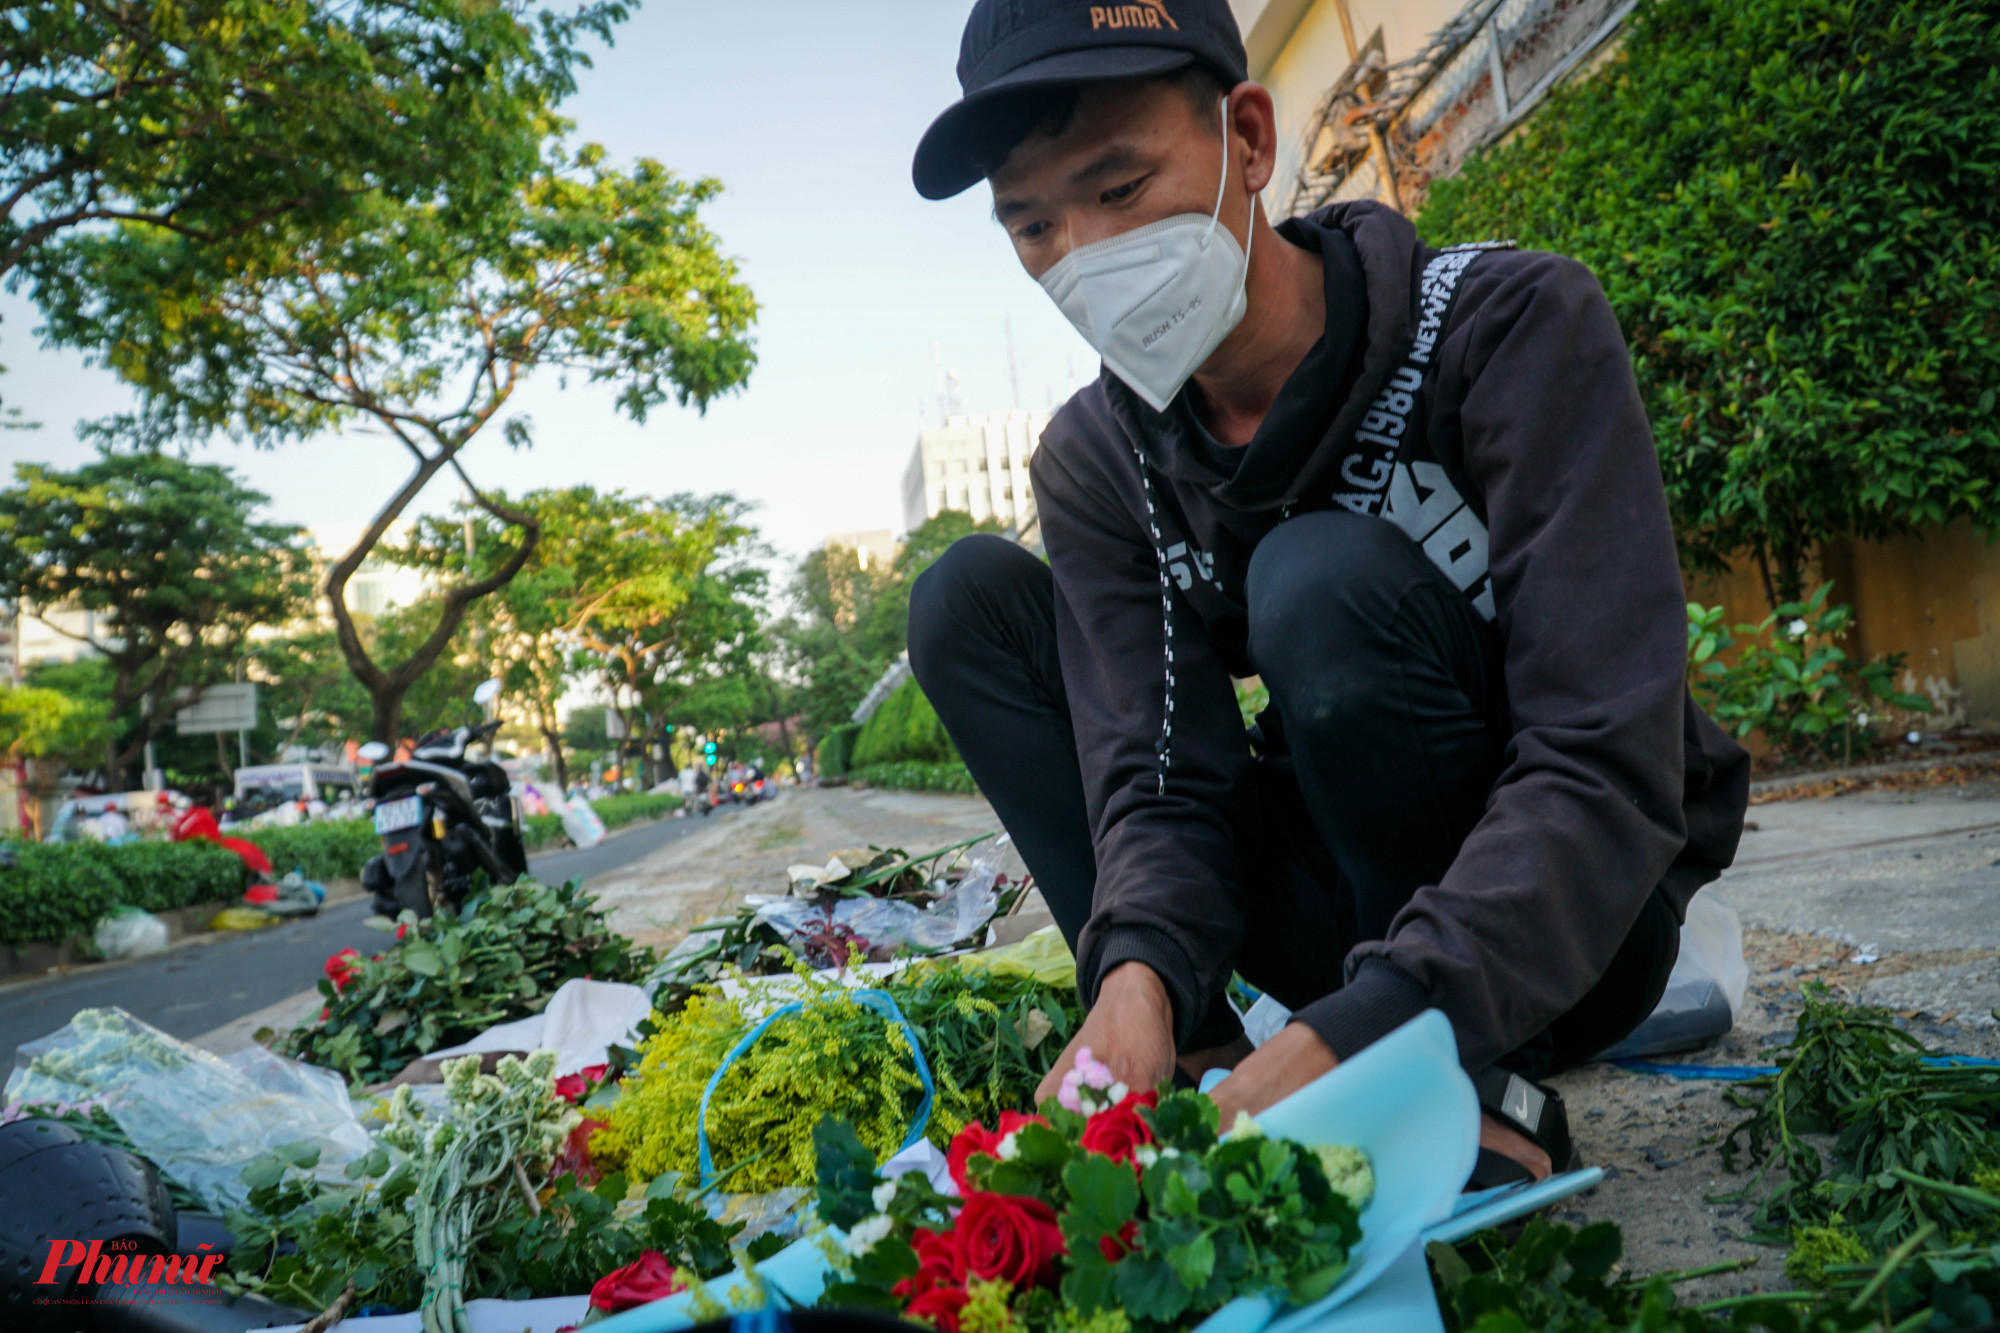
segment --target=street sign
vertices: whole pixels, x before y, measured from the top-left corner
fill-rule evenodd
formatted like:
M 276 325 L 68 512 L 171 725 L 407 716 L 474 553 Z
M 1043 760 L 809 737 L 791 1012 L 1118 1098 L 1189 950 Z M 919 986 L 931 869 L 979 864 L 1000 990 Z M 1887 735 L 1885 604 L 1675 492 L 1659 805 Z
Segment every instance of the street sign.
M 257 685 L 252 682 L 206 686 L 192 702 L 187 702 L 192 691 L 179 691 L 174 698 L 176 731 L 183 735 L 253 730 L 257 724 Z

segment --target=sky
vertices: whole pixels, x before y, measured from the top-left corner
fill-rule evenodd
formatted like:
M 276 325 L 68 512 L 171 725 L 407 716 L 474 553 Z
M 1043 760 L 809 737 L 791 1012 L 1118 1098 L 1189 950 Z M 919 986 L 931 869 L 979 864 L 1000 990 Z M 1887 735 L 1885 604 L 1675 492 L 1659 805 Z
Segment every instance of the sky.
M 533 419 L 535 447 L 516 453 L 491 425 L 462 457 L 475 481 L 511 491 L 581 483 L 645 494 L 729 492 L 756 503 L 765 539 L 791 560 L 835 532 L 900 527 L 900 483 L 920 422 L 938 423 L 938 360 L 959 374 L 962 409 L 975 412 L 1015 407 L 1004 328 L 1011 319 L 1021 407 L 1044 409 L 1096 373 L 1097 359 L 1015 262 L 982 185 L 945 204 L 920 200 L 910 182 L 910 155 L 928 122 L 959 95 L 953 68 L 967 0 L 737 0 L 645 0 L 609 50 L 597 48 L 564 112 L 576 123 L 575 140 L 603 143 L 615 163 L 653 157 L 684 177 L 715 176 L 726 190 L 704 214 L 758 297 L 757 366 L 745 389 L 711 404 L 706 415 L 666 406 L 638 427 L 615 411 L 609 390 L 540 376 L 518 393 L 513 411 Z M 70 467 L 92 456 L 74 428 L 130 402 L 119 381 L 75 352 L 40 348 L 35 308 L 20 294 L 0 295 L 0 398 L 43 426 L 36 432 L 0 432 L 0 464 L 37 460 Z M 193 458 L 227 464 L 270 498 L 273 518 L 303 525 L 354 523 L 368 518 L 407 475 L 406 454 L 386 437 L 351 432 L 264 452 L 226 441 L 194 448 Z M 428 511 L 449 506 L 457 488 L 439 479 L 419 502 Z

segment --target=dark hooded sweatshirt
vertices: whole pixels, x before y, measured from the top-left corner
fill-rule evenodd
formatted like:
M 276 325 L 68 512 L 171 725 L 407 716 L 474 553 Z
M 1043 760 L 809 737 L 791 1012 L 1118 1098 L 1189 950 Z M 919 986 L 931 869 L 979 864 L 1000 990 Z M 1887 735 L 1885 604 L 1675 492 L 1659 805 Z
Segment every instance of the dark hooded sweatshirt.
M 1583 265 L 1546 253 L 1494 249 L 1464 270 L 1415 422 L 1483 512 L 1513 734 L 1485 811 L 1440 884 L 1420 887 L 1383 938 L 1328 960 L 1328 993 L 1298 1014 L 1344 1059 L 1431 1005 L 1452 1019 L 1463 1064 L 1476 1071 L 1539 1033 L 1595 985 L 1656 887 L 1678 911 L 1733 859 L 1747 801 L 1748 757 L 1694 705 L 1685 688 L 1685 602 L 1656 454 L 1623 339 L 1599 285 Z M 1164 980 L 1185 1041 L 1229 977 L 1243 937 L 1246 858 L 1236 839 L 1250 753 L 1230 682 L 1258 671 L 1248 653 L 1244 580 L 1254 546 L 1284 515 L 1326 507 L 1347 442 L 1414 342 L 1417 281 L 1429 256 L 1406 218 L 1374 203 L 1335 205 L 1280 229 L 1325 258 L 1329 324 L 1243 450 L 1217 447 L 1181 398 L 1156 414 L 1107 372 L 1053 417 L 1031 467 L 1056 592 L 1058 638 L 1098 861 L 1093 913 L 1080 942 L 1079 989 L 1093 1001 L 1100 976 L 1121 961 L 1144 961 Z

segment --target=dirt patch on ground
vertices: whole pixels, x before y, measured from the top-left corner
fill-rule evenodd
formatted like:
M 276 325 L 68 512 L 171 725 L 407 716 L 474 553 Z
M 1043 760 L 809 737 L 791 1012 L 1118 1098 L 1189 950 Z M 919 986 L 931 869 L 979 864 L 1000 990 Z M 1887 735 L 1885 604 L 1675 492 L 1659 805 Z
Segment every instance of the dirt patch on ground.
M 1558 1206 L 1555 1216 L 1570 1223 L 1615 1220 L 1626 1234 L 1625 1271 L 1643 1274 L 1684 1270 L 1739 1260 L 1755 1260 L 1752 1268 L 1688 1281 L 1680 1290 L 1699 1300 L 1790 1287 L 1782 1275 L 1783 1251 L 1743 1241 L 1756 1197 L 1724 1203 L 1719 1197 L 1742 1191 L 1752 1176 L 1725 1171 L 1719 1150 L 1724 1135 L 1749 1113 L 1728 1101 L 1730 1083 L 1634 1072 L 1615 1065 L 1596 1064 L 1552 1080 L 1563 1093 L 1584 1163 L 1604 1167 L 1607 1179 L 1596 1190 Z M 1659 1057 L 1660 1061 L 1713 1066 L 1767 1064 L 1764 1049 L 1789 1037 L 1800 1013 L 1799 986 L 1809 979 L 1822 980 L 1845 999 L 1860 1000 L 1897 975 L 2000 964 L 2000 948 L 1897 953 L 1872 964 L 1854 963 L 1855 947 L 1816 934 L 1747 930 L 1744 949 L 1752 971 L 1744 1012 L 1728 1037 L 1701 1051 Z M 1979 1056 L 2000 1056 L 2000 1032 L 1911 1010 L 1900 1023 L 1932 1049 Z

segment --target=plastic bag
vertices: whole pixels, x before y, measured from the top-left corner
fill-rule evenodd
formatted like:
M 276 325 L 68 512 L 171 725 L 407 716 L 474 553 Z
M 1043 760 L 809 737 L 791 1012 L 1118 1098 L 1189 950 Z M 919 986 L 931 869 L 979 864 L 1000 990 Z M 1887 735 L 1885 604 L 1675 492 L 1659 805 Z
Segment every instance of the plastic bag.
M 586 800 L 579 798 L 563 802 L 560 810 L 556 810 L 557 802 L 552 796 L 549 800 L 551 810 L 560 814 L 564 831 L 578 849 L 595 846 L 607 835 L 601 819 Z
M 120 959 L 140 957 L 163 951 L 167 947 L 169 931 L 165 922 L 138 908 L 121 905 L 114 907 L 98 924 L 93 935 L 94 948 L 106 959 Z
M 142 1155 L 218 1212 L 248 1202 L 241 1170 L 255 1158 L 285 1144 L 306 1142 L 321 1150 L 314 1174 L 329 1183 L 343 1183 L 345 1165 L 370 1151 L 371 1143 L 337 1075 L 280 1058 L 256 1046 L 225 1060 L 164 1034 L 118 1008 L 83 1009 L 58 1033 L 19 1046 L 5 1090 L 7 1102 L 78 1102 L 99 1099 Z
M 841 898 L 828 909 L 814 905 L 810 899 L 753 895 L 745 901 L 758 908 L 757 917 L 791 942 L 831 925 L 845 927 L 877 949 L 907 946 L 926 951 L 943 949 L 976 936 L 993 917 L 999 897 L 995 886 L 1004 857 L 1012 842 L 1005 834 L 985 844 L 965 875 L 925 908 L 903 900 L 868 897 Z
M 275 924 L 277 918 L 265 912 L 247 906 L 233 906 L 220 911 L 207 922 L 207 929 L 211 931 L 228 931 L 260 929 Z
M 956 960 L 964 970 L 988 970 L 998 974 L 1022 977 L 1047 986 L 1070 987 L 1075 986 L 1075 961 L 1058 927 L 1052 925 L 1041 928 L 1013 944 L 966 955 Z
M 1742 1009 L 1748 977 L 1739 915 L 1733 907 L 1711 891 L 1702 891 L 1690 901 L 1680 935 L 1680 951 L 1663 996 L 1651 1015 L 1625 1040 L 1604 1053 L 1603 1059 L 1619 1059 L 1688 1050 L 1729 1032 Z

